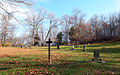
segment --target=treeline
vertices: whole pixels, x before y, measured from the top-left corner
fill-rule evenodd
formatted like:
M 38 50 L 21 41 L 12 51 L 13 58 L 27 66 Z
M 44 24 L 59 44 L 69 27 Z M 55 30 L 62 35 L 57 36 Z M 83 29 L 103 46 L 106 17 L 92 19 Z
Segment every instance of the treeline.
M 45 9 L 44 8 L 40 8 L 38 11 L 29 9 L 29 12 L 25 14 L 27 16 L 24 21 L 24 24 L 22 24 L 26 31 L 19 37 L 16 37 L 15 30 L 16 32 L 17 28 L 15 24 L 16 23 L 12 23 L 13 20 L 17 20 L 16 22 L 19 22 L 17 23 L 16 24 L 20 24 L 21 23 L 15 17 L 13 13 L 9 13 L 9 11 L 5 10 L 2 11 L 0 15 L 0 43 L 1 45 L 20 46 L 41 46 L 46 45 L 46 42 L 48 38 L 52 38 L 51 39 L 54 43 L 55 44 L 64 44 L 66 45 L 74 43 L 74 42 L 79 43 L 88 43 L 104 41 L 109 40 L 119 40 L 120 38 L 120 13 L 113 13 L 112 15 L 106 16 L 103 15 L 99 16 L 96 15 L 92 17 L 88 20 L 85 19 L 85 14 L 80 11 L 79 9 L 75 9 L 72 11 L 72 15 L 65 15 L 60 18 L 57 18 L 54 13 L 49 12 Z
M 110 40 L 120 40 L 120 13 L 114 13 L 108 16 L 108 17 L 103 15 L 99 16 L 96 15 L 92 17 L 87 21 L 83 18 L 85 17 L 84 14 L 82 14 L 80 10 L 76 9 L 78 10 L 74 10 L 74 12 L 72 16 L 65 15 L 63 18 L 64 22 L 63 38 L 64 43 L 67 43 L 65 44 L 76 42 L 81 43 L 85 43 L 100 42 Z
M 22 11 L 22 7 L 28 7 L 32 4 L 27 1 L 29 0 L 0 0 L 0 47 L 3 46 L 7 47 L 8 46 L 12 46 L 21 45 L 25 42 L 20 38 L 22 37 L 16 37 L 17 34 L 15 34 L 16 31 L 18 26 L 21 27 L 18 25 L 16 24 L 21 24 L 21 21 L 18 19 L 23 19 L 19 17 L 20 18 L 16 18 L 20 15 L 18 13 L 23 12 L 18 10 L 20 10 L 21 9 Z M 14 14 L 18 14 L 19 15 L 16 15 Z

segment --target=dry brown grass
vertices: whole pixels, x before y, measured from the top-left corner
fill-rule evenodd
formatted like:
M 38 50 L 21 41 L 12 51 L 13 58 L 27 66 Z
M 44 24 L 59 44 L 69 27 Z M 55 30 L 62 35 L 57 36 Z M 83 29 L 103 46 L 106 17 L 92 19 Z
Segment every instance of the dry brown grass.
M 32 55 L 37 55 L 43 57 L 44 60 L 47 60 L 48 55 L 47 57 L 48 51 L 48 49 L 42 49 L 44 48 L 40 49 L 27 49 L 21 48 L 23 49 L 19 48 L 7 47 L 0 47 L 0 57 L 7 57 L 20 56 L 20 57 L 23 56 L 29 55 L 27 56 Z M 64 53 L 62 54 L 54 50 L 52 51 L 51 52 L 51 60 L 59 59 L 62 58 L 71 56 L 71 54 L 65 54 L 64 56 Z M 44 55 L 46 56 L 43 56 Z
M 0 57 L 6 57 L 19 56 L 29 55 L 38 54 L 47 54 L 43 51 L 39 51 L 34 49 L 35 50 L 27 49 L 16 48 L 8 47 L 0 47 Z

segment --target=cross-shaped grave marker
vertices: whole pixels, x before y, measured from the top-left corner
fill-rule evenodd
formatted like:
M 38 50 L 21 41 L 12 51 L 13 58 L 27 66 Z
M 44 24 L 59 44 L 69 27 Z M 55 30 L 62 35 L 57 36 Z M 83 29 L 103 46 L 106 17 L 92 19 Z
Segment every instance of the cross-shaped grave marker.
M 52 41 L 50 39 L 50 37 L 48 41 L 45 42 L 48 43 L 48 55 L 49 65 L 51 61 L 50 60 L 50 43 L 52 43 Z

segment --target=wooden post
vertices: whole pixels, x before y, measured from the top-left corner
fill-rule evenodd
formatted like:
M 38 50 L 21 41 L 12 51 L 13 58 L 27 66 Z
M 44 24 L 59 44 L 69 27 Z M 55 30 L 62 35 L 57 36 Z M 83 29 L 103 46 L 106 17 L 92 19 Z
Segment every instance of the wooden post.
M 52 41 L 50 39 L 49 37 L 49 41 L 45 42 L 48 43 L 48 57 L 49 65 L 51 61 L 50 58 L 50 43 L 52 43 Z

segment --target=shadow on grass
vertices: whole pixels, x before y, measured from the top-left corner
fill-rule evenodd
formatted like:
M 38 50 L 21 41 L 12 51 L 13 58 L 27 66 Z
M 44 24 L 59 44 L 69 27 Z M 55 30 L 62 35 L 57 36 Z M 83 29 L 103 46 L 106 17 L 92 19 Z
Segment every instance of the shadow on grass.
M 63 47 L 61 48 L 60 46 L 60 49 L 65 50 L 69 50 L 73 48 L 71 47 Z
M 94 45 L 89 45 L 86 47 L 98 47 L 111 46 L 115 46 L 120 44 L 119 42 L 113 42 L 104 44 Z
M 111 71 L 120 72 L 120 69 L 119 69 L 115 67 L 113 68 L 108 66 L 111 66 L 106 64 L 100 63 L 92 63 L 90 58 L 90 60 L 57 60 L 57 62 L 53 61 L 53 64 L 49 65 L 43 60 L 42 59 L 43 63 L 40 63 L 40 62 L 36 60 L 37 61 L 27 61 L 29 60 L 27 59 L 23 61 L 19 61 L 19 59 L 17 63 L 15 61 L 11 62 L 6 62 L 8 61 L 4 62 L 0 62 L 1 63 L 3 63 L 4 64 L 2 68 L 0 68 L 0 71 L 4 70 L 8 70 L 14 68 L 20 67 L 21 69 L 24 68 L 31 68 L 35 69 L 38 68 L 39 70 L 39 67 L 47 68 L 48 71 L 53 71 L 49 69 L 53 68 L 55 71 L 55 73 L 64 74 L 64 75 L 66 74 L 70 75 L 71 74 L 79 74 L 80 72 L 83 73 L 87 73 L 88 71 L 92 73 L 94 70 L 98 71 L 100 74 L 102 69 L 104 72 Z M 111 61 L 108 63 L 120 63 L 120 61 Z M 4 66 L 4 65 L 10 65 L 5 67 Z M 31 60 L 33 59 L 28 59 L 30 60 Z M 11 67 L 13 68 L 10 68 Z
M 98 71 L 98 73 L 102 73 L 101 72 L 102 69 L 103 73 L 107 72 L 106 73 L 108 72 L 109 74 L 109 71 L 118 73 L 119 71 L 120 73 L 120 68 L 114 67 L 110 67 L 110 65 L 108 65 L 101 63 L 93 63 L 89 61 L 82 61 L 71 60 L 67 61 L 64 61 L 59 64 L 50 64 L 52 65 L 44 64 L 40 64 L 42 63 L 36 64 L 29 66 L 27 67 L 34 67 L 35 68 L 40 66 L 48 69 L 54 68 L 56 71 L 56 73 L 63 74 L 73 74 L 78 73 L 79 74 L 81 72 L 85 73 L 83 72 L 88 73 L 86 72 L 90 73 L 94 72 L 94 70 Z M 119 62 L 115 62 L 113 63 L 117 63 Z
M 120 61 L 109 61 L 109 63 L 120 63 Z
M 120 53 L 120 48 L 108 48 L 104 49 L 99 49 L 99 52 L 102 53 Z M 86 50 L 89 52 L 94 52 L 94 50 Z
M 0 71 L 4 70 L 8 70 L 12 68 L 6 67 L 4 68 L 0 68 Z

